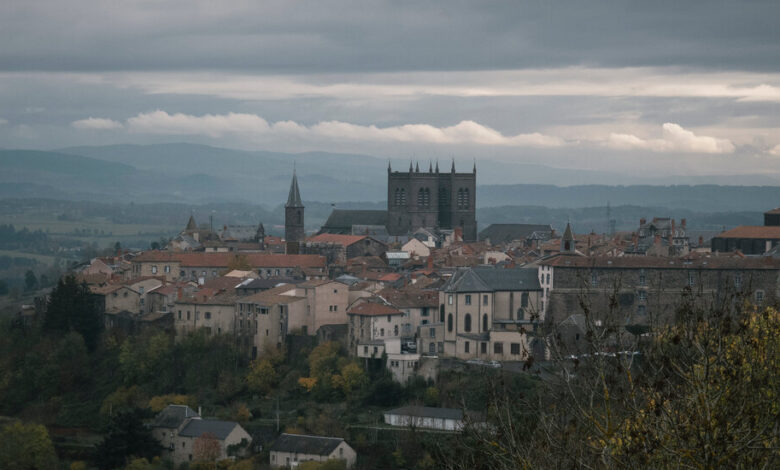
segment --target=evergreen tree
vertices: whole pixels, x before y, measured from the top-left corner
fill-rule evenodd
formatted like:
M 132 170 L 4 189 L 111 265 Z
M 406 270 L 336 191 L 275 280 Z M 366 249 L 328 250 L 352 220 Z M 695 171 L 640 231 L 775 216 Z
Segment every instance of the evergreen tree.
M 51 332 L 60 332 L 64 333 L 73 330 L 81 334 L 88 349 L 92 352 L 97 345 L 103 325 L 100 313 L 86 284 L 79 284 L 74 276 L 70 275 L 61 279 L 50 295 L 44 320 L 44 329 Z
M 101 470 L 118 468 L 126 465 L 131 457 L 144 458 L 151 460 L 160 453 L 162 447 L 143 423 L 144 416 L 142 411 L 137 409 L 114 413 L 106 430 L 104 440 L 96 447 L 96 463 Z

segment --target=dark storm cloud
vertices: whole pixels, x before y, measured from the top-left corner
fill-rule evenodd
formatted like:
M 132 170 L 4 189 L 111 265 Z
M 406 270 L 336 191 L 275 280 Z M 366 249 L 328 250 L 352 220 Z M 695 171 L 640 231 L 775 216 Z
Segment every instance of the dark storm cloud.
M 376 71 L 506 69 L 578 65 L 606 67 L 676 65 L 707 68 L 774 71 L 780 67 L 780 34 L 776 22 L 780 14 L 780 1 L 545 1 L 525 2 L 455 1 L 419 2 L 338 1 L 212 2 L 199 1 L 127 2 L 42 0 L 38 1 L 13 0 L 0 4 L 0 69 L 8 71 L 32 70 L 65 71 L 209 69 L 294 73 Z

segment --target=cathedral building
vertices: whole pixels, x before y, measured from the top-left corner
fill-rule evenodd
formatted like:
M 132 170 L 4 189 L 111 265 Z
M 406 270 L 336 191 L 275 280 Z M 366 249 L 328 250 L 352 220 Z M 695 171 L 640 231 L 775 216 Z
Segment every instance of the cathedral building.
M 428 171 L 420 171 L 419 163 L 413 168 L 410 162 L 409 172 L 393 171 L 388 165 L 387 230 L 390 235 L 404 235 L 419 228 L 462 229 L 464 241 L 477 241 L 477 224 L 475 215 L 476 189 L 476 164 L 470 173 L 456 173 L 454 160 L 450 172 L 440 172 L 437 162 L 435 169 L 430 164 Z

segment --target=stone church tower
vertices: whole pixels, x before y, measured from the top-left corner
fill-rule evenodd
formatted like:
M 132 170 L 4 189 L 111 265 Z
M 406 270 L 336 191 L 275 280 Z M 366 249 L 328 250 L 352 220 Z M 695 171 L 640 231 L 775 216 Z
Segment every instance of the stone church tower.
M 476 164 L 472 172 L 456 173 L 454 160 L 450 172 L 440 172 L 437 162 L 435 169 L 430 164 L 428 171 L 420 171 L 419 162 L 415 168 L 410 162 L 409 172 L 394 172 L 388 165 L 388 216 L 387 225 L 388 233 L 392 235 L 404 235 L 419 228 L 462 229 L 464 241 L 477 241 L 477 227 L 475 207 L 476 203 Z
M 304 220 L 304 206 L 301 199 L 295 170 L 294 170 L 287 202 L 285 206 L 285 234 L 286 252 L 289 254 L 296 254 L 300 253 L 300 246 L 305 241 Z

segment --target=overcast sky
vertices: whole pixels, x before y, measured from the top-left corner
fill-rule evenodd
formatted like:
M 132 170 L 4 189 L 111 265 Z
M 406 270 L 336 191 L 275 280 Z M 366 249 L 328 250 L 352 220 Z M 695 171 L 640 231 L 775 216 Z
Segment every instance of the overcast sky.
M 321 150 L 427 160 L 452 156 L 512 160 L 563 167 L 661 175 L 780 174 L 780 2 L 774 1 L 455 1 L 227 1 L 6 0 L 0 3 L 0 148 L 49 148 L 117 143 L 195 142 L 234 148 L 291 151 Z

